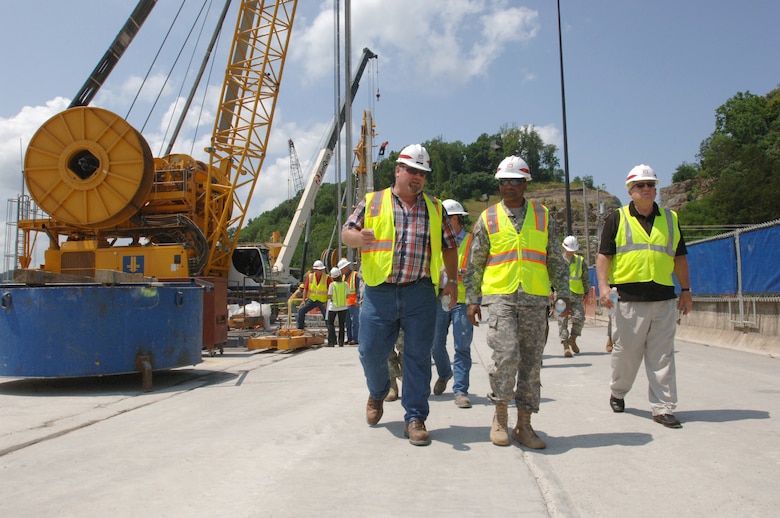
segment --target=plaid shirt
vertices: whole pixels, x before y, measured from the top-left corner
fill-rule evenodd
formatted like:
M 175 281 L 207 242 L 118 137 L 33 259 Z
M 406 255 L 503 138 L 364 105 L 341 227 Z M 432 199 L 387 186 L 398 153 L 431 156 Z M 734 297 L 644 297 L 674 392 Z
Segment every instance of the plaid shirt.
M 422 193 L 418 196 L 414 206 L 409 208 L 392 192 L 393 211 L 396 233 L 394 246 L 393 265 L 392 272 L 386 282 L 398 284 L 412 282 L 431 276 L 430 269 L 430 227 L 426 204 Z M 364 197 L 349 217 L 343 227 L 360 230 L 363 228 L 366 202 Z M 443 210 L 442 238 L 442 248 L 457 248 L 455 232 L 446 215 L 446 210 Z

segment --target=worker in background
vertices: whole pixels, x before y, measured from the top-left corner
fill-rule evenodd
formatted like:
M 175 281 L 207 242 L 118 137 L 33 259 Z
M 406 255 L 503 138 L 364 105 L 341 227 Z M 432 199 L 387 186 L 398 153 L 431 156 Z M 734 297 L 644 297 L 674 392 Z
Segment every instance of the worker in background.
M 576 342 L 577 337 L 581 335 L 585 320 L 584 304 L 590 289 L 590 284 L 587 261 L 582 256 L 576 253 L 580 247 L 576 237 L 570 235 L 565 238 L 562 244 L 564 261 L 569 265 L 569 286 L 571 294 L 571 333 L 568 328 L 569 317 L 560 317 L 558 321 L 559 337 L 563 346 L 565 357 L 570 357 L 581 352 Z
M 298 310 L 297 323 L 297 328 L 303 330 L 305 321 L 306 314 L 313 309 L 317 308 L 324 318 L 326 314 L 326 306 L 328 291 L 329 278 L 327 274 L 326 276 L 324 263 L 317 259 L 313 264 L 313 271 L 309 272 L 305 279 L 303 293 L 303 303 Z
M 465 273 L 471 241 L 471 235 L 464 227 L 464 218 L 469 214 L 460 203 L 452 199 L 443 200 L 443 205 L 447 212 L 450 221 L 456 233 L 456 241 L 458 245 L 458 288 L 457 303 L 449 310 L 442 304 L 438 305 L 432 351 L 432 355 L 438 375 L 433 391 L 435 396 L 443 393 L 449 380 L 454 377 L 453 385 L 454 401 L 459 408 L 471 408 L 471 403 L 468 397 L 469 376 L 472 363 L 471 356 L 471 346 L 473 335 L 473 326 L 468 318 L 465 301 L 465 290 L 462 277 Z M 453 330 L 454 358 L 452 364 L 446 347 L 450 324 Z M 448 283 L 446 272 L 441 272 L 440 285 Z
M 369 393 L 366 409 L 366 419 L 369 425 L 377 425 L 383 414 L 383 404 L 391 384 L 387 361 L 401 328 L 404 332 L 403 369 L 404 379 L 401 401 L 406 411 L 404 433 L 412 445 L 421 446 L 430 444 L 430 436 L 424 424 L 428 416 L 431 375 L 431 350 L 438 299 L 440 264 L 444 263 L 449 281 L 440 293 L 451 298 L 450 308 L 455 305 L 457 298 L 457 247 L 454 231 L 439 200 L 423 193 L 427 174 L 431 171 L 429 154 L 423 146 L 416 144 L 405 147 L 397 157 L 394 186 L 381 191 L 367 193 L 342 227 L 342 240 L 348 246 L 360 249 L 363 295 L 360 319 L 359 354 Z
M 548 209 L 539 203 L 527 201 L 524 196 L 531 174 L 527 164 L 521 157 L 509 156 L 499 164 L 496 175 L 502 200 L 483 211 L 474 227 L 471 250 L 464 279 L 468 317 L 473 325 L 478 326 L 482 316 L 479 298 L 488 311 L 487 345 L 493 350 L 492 361 L 488 367 L 491 392 L 488 397 L 496 406 L 490 433 L 491 443 L 507 447 L 511 442 L 508 430 L 508 404 L 513 398 L 517 408 L 517 423 L 510 436 L 527 447 L 537 449 L 545 448 L 546 444 L 531 427 L 531 414 L 539 411 L 540 391 L 540 375 L 551 284 L 556 288 L 556 295 L 565 302 L 564 314 L 569 315 L 568 270 L 561 257 L 554 234 L 550 229 Z
M 360 284 L 360 280 L 358 272 L 352 269 L 352 262 L 343 257 L 336 266 L 342 271 L 342 276 L 347 285 L 348 290 L 347 295 L 347 310 L 346 321 L 347 345 L 354 345 L 358 344 L 357 340 L 359 331 L 359 317 L 360 307 L 359 302 Z
M 623 413 L 625 408 L 625 396 L 631 389 L 643 359 L 649 384 L 649 401 L 654 421 L 668 428 L 681 428 L 682 424 L 673 414 L 678 402 L 674 346 L 678 308 L 685 314 L 692 310 L 687 250 L 676 212 L 661 208 L 655 203 L 657 175 L 649 165 L 640 164 L 629 171 L 626 180 L 630 203 L 607 216 L 602 232 L 596 266 L 600 303 L 609 310 L 617 305 L 612 321 L 613 328 L 611 361 L 610 406 L 614 413 Z M 618 302 L 614 303 L 610 298 L 611 287 L 617 287 Z M 682 290 L 678 301 L 676 296 L 673 274 Z
M 341 348 L 344 344 L 346 319 L 347 313 L 347 296 L 348 288 L 341 271 L 338 267 L 333 267 L 330 272 L 331 281 L 328 287 L 327 327 L 328 333 L 328 342 L 325 347 L 333 347 L 337 344 Z M 336 335 L 335 322 L 338 318 L 338 339 Z

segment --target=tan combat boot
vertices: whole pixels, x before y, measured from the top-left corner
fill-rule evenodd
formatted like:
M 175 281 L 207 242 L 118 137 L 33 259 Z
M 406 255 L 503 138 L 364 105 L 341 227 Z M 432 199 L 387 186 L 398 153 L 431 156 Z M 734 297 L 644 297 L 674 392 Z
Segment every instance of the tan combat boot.
M 383 400 L 390 402 L 391 401 L 396 401 L 398 398 L 399 392 L 397 383 L 397 379 L 395 377 L 391 377 L 391 385 L 390 389 L 388 393 Z
M 571 358 L 573 355 L 569 345 L 569 339 L 566 339 L 561 342 L 563 346 L 564 350 L 564 357 Z
M 573 353 L 575 354 L 579 354 L 580 350 L 577 344 L 576 343 L 577 336 L 575 335 L 570 335 L 569 342 L 570 347 Z
M 610 353 L 611 353 L 613 349 L 613 345 L 611 337 L 608 337 L 608 339 L 606 345 L 606 351 Z
M 537 436 L 530 423 L 531 413 L 530 411 L 518 408 L 518 419 L 517 424 L 512 433 L 512 438 L 522 444 L 533 449 L 542 449 L 546 448 L 546 444 L 541 438 Z
M 495 403 L 495 413 L 490 433 L 490 439 L 493 444 L 500 446 L 508 446 L 511 442 L 509 437 L 508 428 L 508 410 L 507 403 Z

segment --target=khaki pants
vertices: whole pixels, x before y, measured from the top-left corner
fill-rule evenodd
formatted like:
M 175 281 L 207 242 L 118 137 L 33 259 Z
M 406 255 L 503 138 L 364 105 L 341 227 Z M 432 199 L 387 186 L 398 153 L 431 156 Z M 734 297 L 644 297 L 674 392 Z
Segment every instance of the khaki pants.
M 649 384 L 648 396 L 653 415 L 672 413 L 677 406 L 677 392 L 674 353 L 674 342 L 676 330 L 676 299 L 655 302 L 619 302 L 617 311 L 614 317 L 612 339 L 614 348 L 611 356 L 612 376 L 610 387 L 612 395 L 622 400 L 632 387 L 640 365 L 644 359 L 646 373 Z

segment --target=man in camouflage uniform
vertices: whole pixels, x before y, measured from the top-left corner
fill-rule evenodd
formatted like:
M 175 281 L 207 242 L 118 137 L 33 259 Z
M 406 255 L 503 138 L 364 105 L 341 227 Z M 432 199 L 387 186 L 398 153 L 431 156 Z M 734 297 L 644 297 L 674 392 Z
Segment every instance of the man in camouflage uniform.
M 544 348 L 550 283 L 566 304 L 565 316 L 570 314 L 569 301 L 568 268 L 557 249 L 556 239 L 549 232 L 549 215 L 545 206 L 525 200 L 524 193 L 531 176 L 527 163 L 521 158 L 512 155 L 502 161 L 495 176 L 499 181 L 502 201 L 484 211 L 475 225 L 471 250 L 464 281 L 468 316 L 473 325 L 478 326 L 482 317 L 478 296 L 482 293 L 482 304 L 488 308 L 487 344 L 493 350 L 492 363 L 488 369 L 491 392 L 488 397 L 495 405 L 495 414 L 490 434 L 491 442 L 504 447 L 510 444 L 508 428 L 508 402 L 514 398 L 518 413 L 517 423 L 511 437 L 528 448 L 543 449 L 547 445 L 531 428 L 530 415 L 539 411 L 541 359 Z
M 390 390 L 383 400 L 388 401 L 396 401 L 400 394 L 398 384 L 398 380 L 402 379 L 403 373 L 403 356 L 404 336 L 403 329 L 400 329 L 398 337 L 388 359 L 388 367 L 391 383 Z

